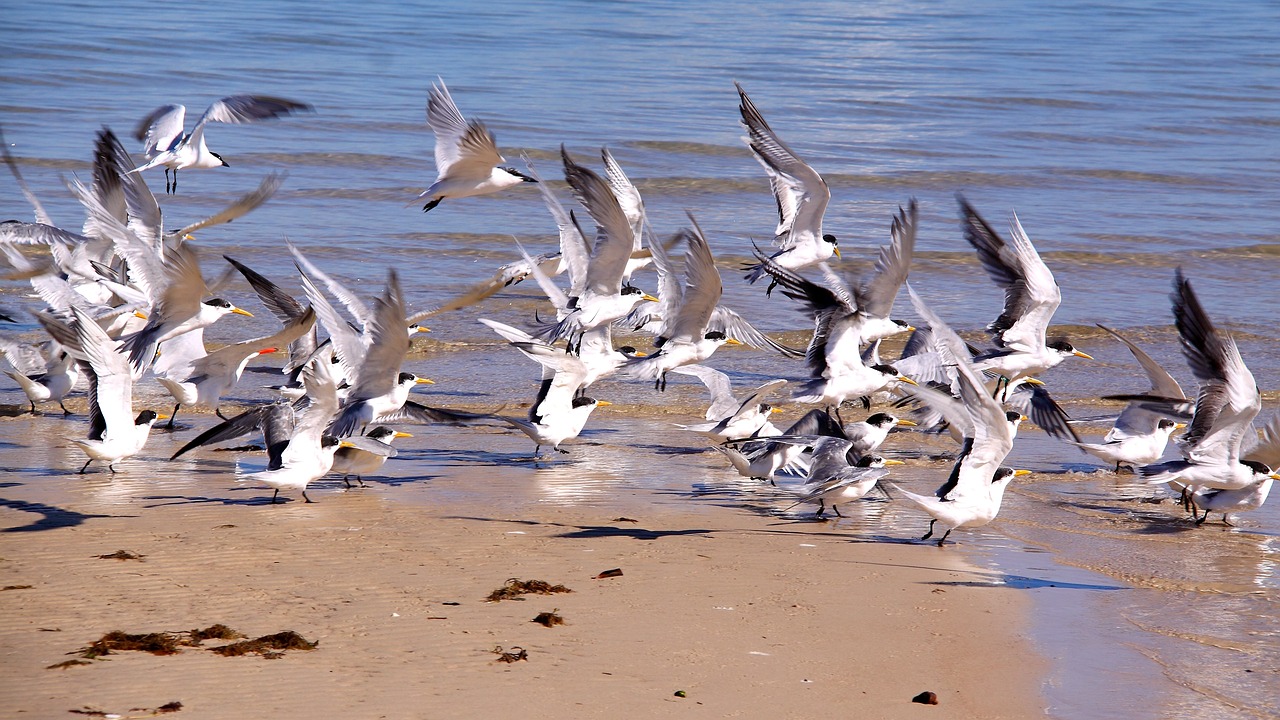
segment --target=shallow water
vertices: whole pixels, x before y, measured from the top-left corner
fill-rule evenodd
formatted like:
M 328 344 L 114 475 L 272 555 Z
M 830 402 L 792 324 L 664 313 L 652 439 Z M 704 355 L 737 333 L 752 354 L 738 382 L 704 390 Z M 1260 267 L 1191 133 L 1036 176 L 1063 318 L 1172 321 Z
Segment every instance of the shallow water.
M 725 277 L 725 303 L 801 345 L 806 322 L 783 297 L 765 302 L 731 272 L 769 239 L 775 215 L 764 176 L 740 140 L 733 80 L 741 81 L 775 129 L 826 177 L 834 195 L 825 226 L 840 237 L 848 272 L 866 269 L 896 207 L 917 196 L 923 219 L 912 283 L 956 328 L 975 332 L 997 315 L 1002 300 L 957 232 L 954 193 L 961 190 L 999 230 L 1014 209 L 1064 289 L 1055 322 L 1097 361 L 1063 364 L 1048 379 L 1074 416 L 1115 411 L 1092 400 L 1101 394 L 1145 390 L 1140 371 L 1123 348 L 1092 326 L 1103 321 L 1140 341 L 1192 391 L 1195 384 L 1178 352 L 1167 299 L 1174 268 L 1182 265 L 1212 317 L 1236 336 L 1271 410 L 1280 398 L 1280 357 L 1273 331 L 1280 260 L 1280 170 L 1274 152 L 1280 105 L 1274 35 L 1280 9 L 1261 3 L 1128 4 L 1033 8 L 1020 3 L 818 3 L 780 13 L 736 2 L 679 3 L 435 4 L 430 12 L 389 3 L 362 4 L 359 11 L 307 3 L 224 3 L 203 7 L 51 2 L 11 8 L 0 70 L 0 121 L 22 171 L 58 223 L 75 229 L 83 217 L 61 185 L 65 174 L 87 177 L 94 132 L 105 123 L 124 137 L 151 107 L 183 101 L 194 115 L 215 98 L 238 91 L 275 94 L 313 103 L 317 112 L 268 124 L 211 127 L 209 141 L 232 165 L 216 172 L 183 172 L 179 194 L 161 200 L 172 228 L 204 215 L 250 189 L 271 169 L 290 173 L 282 191 L 257 213 L 199 235 L 207 275 L 221 271 L 216 256 L 227 253 L 294 289 L 281 241 L 287 236 L 331 274 L 373 292 L 395 266 L 416 309 L 442 302 L 516 257 L 513 235 L 534 252 L 554 246 L 554 229 L 533 188 L 445 203 L 424 217 L 413 200 L 435 175 L 423 108 L 431 79 L 443 76 L 464 114 L 485 119 L 514 166 L 525 152 L 545 176 L 555 176 L 559 143 L 586 162 L 606 143 L 638 184 L 656 230 L 671 233 L 693 212 L 708 235 Z M 1041 645 L 1059 660 L 1050 692 L 1054 713 L 1064 717 L 1208 717 L 1275 714 L 1280 693 L 1276 557 L 1280 515 L 1275 503 L 1242 517 L 1234 529 L 1213 522 L 1195 530 L 1171 504 L 1142 503 L 1157 491 L 1120 482 L 1074 450 L 1027 433 L 1010 459 L 1038 473 L 1015 487 L 998 522 L 962 538 L 959 548 L 991 567 L 993 582 L 1018 582 L 1039 599 Z M 613 502 L 621 492 L 653 501 L 776 513 L 780 502 L 728 473 L 717 455 L 668 450 L 700 446 L 672 429 L 648 439 L 623 408 L 696 416 L 701 390 L 675 382 L 664 401 L 640 384 L 602 383 L 598 395 L 619 405 L 598 412 L 571 459 L 530 468 L 530 484 L 493 493 L 494 503 Z M 516 286 L 473 308 L 437 318 L 410 365 L 437 380 L 427 402 L 483 408 L 532 399 L 536 371 L 474 321 L 483 315 L 519 324 L 537 307 L 535 289 Z M 206 455 L 175 473 L 101 481 L 45 484 L 50 472 L 80 465 L 74 450 L 30 441 L 53 426 L 59 436 L 82 432 L 76 420 L 12 418 L 0 423 L 0 452 L 14 463 L 12 501 L 109 509 L 147 494 L 251 496 L 225 480 L 235 467 L 229 455 Z M 445 430 L 411 442 L 390 469 L 409 503 L 486 490 L 429 481 L 449 468 L 528 462 L 525 437 L 503 433 Z M 864 515 L 834 524 L 852 536 L 902 540 L 920 532 L 920 518 L 892 504 L 868 502 Z M 713 362 L 744 384 L 803 374 L 794 363 L 758 352 L 722 351 Z M 0 177 L 0 218 L 30 219 L 31 213 L 7 175 Z M 214 342 L 241 338 L 270 324 L 235 318 L 207 333 Z M 930 486 L 943 466 L 934 462 L 903 469 L 904 482 Z M 0 286 L 0 308 L 29 307 L 20 283 Z M 242 283 L 224 292 L 256 313 L 262 309 Z M 236 398 L 254 398 L 265 375 L 249 373 Z M 0 401 L 19 404 L 21 392 L 2 378 Z M 14 332 L 35 333 L 25 315 Z M 145 453 L 161 458 L 167 437 Z

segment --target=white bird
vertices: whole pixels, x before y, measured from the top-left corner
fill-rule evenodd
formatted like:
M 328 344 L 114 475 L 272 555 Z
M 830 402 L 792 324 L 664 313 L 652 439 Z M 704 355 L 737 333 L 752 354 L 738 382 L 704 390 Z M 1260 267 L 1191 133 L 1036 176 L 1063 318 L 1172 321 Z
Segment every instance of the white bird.
M 872 490 L 888 474 L 887 465 L 904 465 L 902 461 L 886 459 L 878 455 L 865 455 L 853 461 L 850 442 L 838 438 L 822 437 L 811 440 L 813 458 L 805 484 L 797 489 L 800 496 L 793 505 L 817 503 L 818 509 L 815 516 L 820 518 L 824 515 L 827 502 L 838 517 L 843 517 L 836 503 L 860 499 Z
M 86 313 L 73 306 L 71 310 L 74 319 L 71 328 L 46 313 L 37 313 L 37 319 L 56 341 L 80 361 L 89 382 L 90 430 L 87 440 L 71 439 L 89 458 L 79 471 L 82 475 L 93 460 L 107 463 L 108 469 L 115 474 L 114 462 L 134 456 L 141 451 L 155 422 L 164 418 L 151 410 L 144 410 L 134 417 L 132 400 L 133 378 L 129 364 L 119 341 L 113 339 Z
M 1261 397 L 1253 376 L 1244 363 L 1234 339 L 1219 333 L 1205 312 L 1180 267 L 1175 273 L 1174 290 L 1171 296 L 1176 325 L 1182 341 L 1183 353 L 1195 376 L 1201 383 L 1190 427 L 1179 441 L 1184 459 L 1142 466 L 1139 471 L 1152 485 L 1176 480 L 1193 489 L 1240 490 L 1261 482 L 1274 473 L 1265 463 L 1242 458 L 1245 438 L 1252 435 L 1252 424 L 1261 409 Z
M 173 395 L 176 403 L 170 418 L 170 428 L 181 406 L 195 406 L 213 409 L 219 417 L 223 417 L 219 407 L 221 397 L 239 380 L 250 361 L 263 355 L 272 353 L 309 331 L 315 322 L 315 311 L 309 307 L 301 316 L 280 331 L 272 335 L 233 343 L 195 359 L 166 377 L 155 378 Z
M 536 334 L 548 342 L 567 338 L 571 350 L 576 351 L 584 332 L 623 318 L 642 300 L 658 300 L 624 281 L 634 242 L 631 222 L 607 181 L 591 170 L 574 162 L 562 145 L 561 152 L 566 180 L 597 225 L 596 241 L 584 266 L 580 253 L 564 251 L 564 258 L 569 264 L 571 287 L 568 295 L 552 288 L 540 278 L 539 283 L 557 308 L 557 322 L 549 324 Z M 561 242 L 563 251 L 570 243 Z
M 396 456 L 397 452 L 391 444 L 394 439 L 413 437 L 412 434 L 393 430 L 385 426 L 376 426 L 365 435 L 348 438 L 349 447 L 341 447 L 336 451 L 330 472 L 341 475 L 350 488 L 349 477 L 354 475 L 361 488 L 365 485 L 361 476 L 376 472 L 382 467 L 387 459 Z
M 263 482 L 275 488 L 271 502 L 275 503 L 280 489 L 297 489 L 308 504 L 312 502 L 305 492 L 310 483 L 328 473 L 333 464 L 336 451 L 347 442 L 323 433 L 338 410 L 336 382 L 329 371 L 329 362 L 313 361 L 303 371 L 302 376 L 310 402 L 300 420 L 282 413 L 268 415 L 265 420 L 270 423 L 282 423 L 284 427 L 263 429 L 264 434 L 269 438 L 287 434 L 288 438 L 280 451 L 278 462 L 270 462 L 267 469 L 239 477 L 241 481 L 249 480 Z
M 848 398 L 868 398 L 875 393 L 903 382 L 914 385 L 914 381 L 901 374 L 894 366 L 885 364 L 865 365 L 860 348 L 868 317 L 861 312 L 856 295 L 832 274 L 826 286 L 818 285 L 779 265 L 771 259 L 757 253 L 763 267 L 784 289 L 785 294 L 805 304 L 814 321 L 815 330 L 805 355 L 811 379 L 795 391 L 792 398 L 798 402 L 821 404 L 836 409 Z
M 677 426 L 703 435 L 716 442 L 780 435 L 781 431 L 769 422 L 771 415 L 782 411 L 762 400 L 768 395 L 786 385 L 787 380 L 779 379 L 772 380 L 756 388 L 740 399 L 734 396 L 728 374 L 707 366 L 693 364 L 676 368 L 672 371 L 700 378 L 710 393 L 712 401 L 704 415 L 707 422 L 698 424 Z
M 459 111 L 442 79 L 432 84 L 427 106 L 427 120 L 435 135 L 435 160 L 438 174 L 434 183 L 418 196 L 431 198 L 424 206 L 424 212 L 430 211 L 447 198 L 459 198 L 494 193 L 524 182 L 537 182 L 534 178 L 527 176 L 512 168 L 500 166 L 505 160 L 498 151 L 494 135 L 478 120 L 466 121 Z
M 830 190 L 821 176 L 786 145 L 775 133 L 740 86 L 735 82 L 740 98 L 740 114 L 748 135 L 744 139 L 769 176 L 779 214 L 774 243 L 781 248 L 769 258 L 787 270 L 798 270 L 840 255 L 836 236 L 822 233 L 822 221 L 830 199 Z M 767 273 L 761 265 L 751 267 L 746 279 L 753 283 Z M 768 293 L 776 283 L 771 283 Z
M 22 388 L 30 403 L 32 413 L 36 412 L 37 403 L 52 401 L 58 402 L 65 415 L 71 414 L 63 402 L 63 398 L 74 388 L 80 377 L 78 363 L 69 354 L 50 343 L 52 354 L 47 360 L 37 347 L 13 341 L 0 337 L 0 350 L 15 368 L 4 372 Z
M 502 416 L 498 418 L 524 433 L 535 442 L 535 456 L 540 452 L 541 446 L 546 445 L 563 454 L 569 453 L 561 448 L 560 444 L 579 435 L 591 413 L 598 407 L 611 405 L 613 403 L 584 396 L 572 397 L 567 404 L 559 400 L 550 404 L 546 403 L 548 392 L 552 389 L 553 379 L 543 380 L 539 394 L 531 407 L 528 420 Z
M 965 445 L 946 482 L 930 498 L 901 490 L 907 500 L 932 516 L 929 530 L 921 540 L 932 538 L 935 523 L 941 522 L 947 530 L 937 543 L 941 546 L 953 529 L 982 526 L 994 519 L 999 511 L 1005 489 L 1013 477 L 1029 473 L 1001 466 L 1012 449 L 1017 423 L 1011 420 L 1006 410 L 987 391 L 979 373 L 968 360 L 967 345 L 908 287 L 914 307 L 932 329 L 943 350 L 956 364 L 960 401 L 931 388 L 916 388 L 911 391 L 913 395 L 933 406 L 951 422 L 963 428 Z
M 1010 219 L 1011 240 L 1006 243 L 962 196 L 957 196 L 961 209 L 965 238 L 975 249 L 988 276 L 1006 291 L 1003 313 L 986 328 L 999 348 L 978 354 L 974 359 L 977 369 L 997 373 L 1010 381 L 1026 376 L 1035 376 L 1057 365 L 1065 358 L 1073 356 L 1092 359 L 1089 355 L 1077 350 L 1064 339 L 1047 340 L 1048 324 L 1061 301 L 1061 292 L 1051 272 L 1035 249 L 1015 214 Z
M 313 109 L 310 105 L 276 97 L 257 95 L 236 95 L 222 98 L 212 103 L 196 122 L 190 133 L 184 133 L 186 107 L 179 104 L 170 104 L 159 107 L 141 121 L 135 131 L 135 139 L 144 142 L 144 152 L 148 161 L 129 172 L 137 173 L 159 166 L 165 167 L 167 193 L 177 192 L 177 170 L 221 167 L 230 165 L 219 155 L 209 150 L 204 139 L 205 126 L 209 121 L 236 124 L 255 122 Z M 174 174 L 170 183 L 170 170 Z
M 888 413 L 878 412 L 861 421 L 845 424 L 842 428 L 844 435 L 851 444 L 851 449 L 857 457 L 862 457 L 879 448 L 886 440 L 890 431 L 897 427 L 913 427 L 917 424 L 910 420 L 900 418 Z

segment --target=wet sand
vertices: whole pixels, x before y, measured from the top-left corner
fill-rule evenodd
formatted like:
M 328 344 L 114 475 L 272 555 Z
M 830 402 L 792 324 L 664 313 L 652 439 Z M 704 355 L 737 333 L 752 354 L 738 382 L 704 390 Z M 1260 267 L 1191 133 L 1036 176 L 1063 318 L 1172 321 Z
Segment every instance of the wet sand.
M 679 711 L 701 717 L 814 717 L 831 712 L 881 718 L 1025 718 L 1044 714 L 1039 689 L 1048 667 L 1024 638 L 1029 600 L 962 561 L 963 555 L 920 544 L 865 541 L 823 524 L 668 496 L 664 489 L 624 483 L 578 502 L 557 501 L 554 489 L 598 485 L 589 457 L 608 448 L 589 439 L 574 448 L 579 459 L 529 464 L 524 436 L 464 429 L 423 430 L 387 468 L 394 477 L 349 491 L 332 479 L 313 486 L 314 503 L 265 504 L 270 490 L 234 482 L 229 454 L 208 452 L 188 463 L 162 461 L 190 433 L 156 434 L 142 458 L 121 464 L 121 474 L 70 475 L 71 450 L 29 452 L 16 448 L 24 432 L 62 432 L 61 417 L 6 419 L 5 509 L 0 509 L 0 586 L 32 586 L 0 592 L 0 703 L 14 717 L 54 717 L 85 708 L 129 715 L 179 700 L 184 717 L 668 717 Z M 320 646 L 272 660 L 256 656 L 229 658 L 192 648 L 168 657 L 128 651 L 66 669 L 46 669 L 106 633 L 186 630 L 220 622 L 253 637 L 292 629 Z M 567 585 L 573 593 L 490 603 L 483 599 L 510 578 L 535 579 Z M 555 609 L 566 624 L 549 628 L 530 622 L 535 615 Z M 527 650 L 527 661 L 499 663 L 494 648 Z M 910 702 L 922 690 L 938 693 L 936 708 Z M 98 558 L 121 549 L 144 556 L 140 561 Z M 484 468 L 471 462 L 480 451 L 501 456 Z M 682 469 L 694 455 L 671 454 L 668 468 Z M 622 577 L 594 579 L 614 567 Z

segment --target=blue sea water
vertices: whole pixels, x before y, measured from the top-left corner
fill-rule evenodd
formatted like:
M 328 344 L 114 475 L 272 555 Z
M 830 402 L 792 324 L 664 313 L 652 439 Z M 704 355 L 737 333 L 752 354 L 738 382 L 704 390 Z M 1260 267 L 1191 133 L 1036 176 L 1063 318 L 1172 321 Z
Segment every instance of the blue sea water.
M 1132 389 L 1141 376 L 1118 345 L 1105 346 L 1094 322 L 1131 332 L 1193 389 L 1171 330 L 1168 296 L 1174 267 L 1183 266 L 1212 317 L 1235 334 L 1271 407 L 1280 388 L 1280 352 L 1273 333 L 1280 292 L 1280 55 L 1274 40 L 1280 5 L 1240 0 L 1213 3 L 817 2 L 770 6 L 741 2 L 565 2 L 542 3 L 70 3 L 12 3 L 5 9 L 6 41 L 0 53 L 0 125 L 24 175 L 58 222 L 74 230 L 83 216 L 62 185 L 70 173 L 87 179 L 94 135 L 105 124 L 124 137 L 154 106 L 179 101 L 195 116 L 217 97 L 244 92 L 279 95 L 313 104 L 316 112 L 258 125 L 210 127 L 207 139 L 231 164 L 217 171 L 183 171 L 179 193 L 161 200 L 173 228 L 214 211 L 275 170 L 289 173 L 282 192 L 253 215 L 198 235 L 209 275 L 219 253 L 232 254 L 274 279 L 291 276 L 291 261 L 280 251 L 286 237 L 336 276 L 374 292 L 391 266 L 401 272 L 411 304 L 419 308 L 442 302 L 517 256 L 513 237 L 537 252 L 554 246 L 555 229 L 532 187 L 518 187 L 502 195 L 449 201 L 425 216 L 413 199 L 434 179 L 433 138 L 425 123 L 426 92 L 437 76 L 447 82 L 464 115 L 485 120 L 513 166 L 526 154 L 545 177 L 555 177 L 560 144 L 589 164 L 607 144 L 640 187 L 658 233 L 675 232 L 693 212 L 709 237 L 726 279 L 725 299 L 768 331 L 803 330 L 805 320 L 779 298 L 767 302 L 730 272 L 770 238 L 776 215 L 765 177 L 740 140 L 734 81 L 741 83 L 778 133 L 827 179 L 833 193 L 825 228 L 841 237 L 845 269 L 860 270 L 886 240 L 890 214 L 913 196 L 921 203 L 922 226 L 912 284 L 958 328 L 976 331 L 999 313 L 1001 298 L 958 233 L 954 193 L 963 192 L 998 229 L 1015 210 L 1062 287 L 1064 300 L 1054 322 L 1102 346 L 1100 364 L 1062 371 L 1059 394 L 1069 402 Z M 1058 560 L 1135 585 L 1144 573 L 1125 564 L 1124 538 L 1096 547 L 1062 533 L 1072 522 L 1054 516 L 1056 498 L 1081 491 L 1078 467 L 1045 449 L 1029 456 L 1064 475 L 1012 504 L 1033 519 L 989 540 L 993 562 L 1026 563 L 1028 546 L 1051 546 Z M 1259 585 L 1230 610 L 1256 619 L 1260 657 L 1277 658 L 1275 552 L 1280 519 L 1273 505 L 1249 518 L 1253 531 L 1213 540 L 1212 552 L 1240 558 L 1246 569 L 1222 566 L 1223 585 L 1249 574 Z M 477 314 L 515 321 L 521 289 L 431 323 L 440 342 L 489 341 Z M 1206 709 L 1179 704 L 1181 717 L 1218 717 L 1216 703 L 1274 713 L 1280 684 L 1272 672 L 1264 691 L 1237 689 Z M 1174 639 L 1147 632 L 1161 675 L 1188 697 L 1212 697 L 1188 681 Z M 1052 698 L 1062 716 L 1105 716 L 1077 696 L 1081 680 L 1067 672 Z M 0 218 L 32 219 L 30 209 L 9 177 L 0 178 Z M 1160 602 L 1129 599 L 1119 613 L 1135 628 Z M 1171 580 L 1161 591 L 1203 608 L 1197 591 Z M 23 307 L 21 284 L 0 288 L 5 307 Z M 1159 717 L 1122 705 L 1113 717 Z M 1214 667 L 1232 667 L 1237 657 L 1214 657 Z M 1189 542 L 1168 557 L 1199 550 Z

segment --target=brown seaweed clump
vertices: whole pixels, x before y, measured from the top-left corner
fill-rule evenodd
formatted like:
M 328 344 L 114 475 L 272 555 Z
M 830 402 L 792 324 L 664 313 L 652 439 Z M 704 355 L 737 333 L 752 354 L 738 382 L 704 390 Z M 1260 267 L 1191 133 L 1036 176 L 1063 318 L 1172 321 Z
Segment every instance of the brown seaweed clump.
M 511 663 L 519 661 L 527 661 L 528 657 L 527 651 L 521 647 L 515 646 L 508 651 L 500 646 L 496 646 L 492 652 L 498 656 L 496 662 Z
M 509 599 L 518 599 L 522 600 L 521 595 L 532 594 L 539 594 L 546 595 L 572 592 L 572 590 L 560 584 L 554 585 L 541 580 L 520 580 L 515 577 L 507 580 L 504 586 L 493 591 L 485 599 L 490 602 L 496 602 Z
M 564 618 L 556 612 L 559 609 L 553 609 L 553 611 L 540 613 L 531 620 L 531 622 L 537 623 L 549 628 L 557 625 L 561 625 L 565 623 Z
M 248 637 L 220 623 L 204 629 L 196 629 L 189 631 L 189 642 L 183 644 L 194 646 L 200 646 L 204 640 L 231 640 Z
M 275 659 L 283 656 L 285 650 L 312 650 L 318 645 L 318 641 L 314 642 L 308 641 L 299 634 L 293 631 L 283 631 L 283 632 L 212 648 L 211 651 L 224 656 L 239 656 L 256 653 L 267 659 Z
M 177 634 L 165 632 L 134 634 L 117 631 L 108 633 L 79 652 L 82 658 L 93 659 L 122 651 L 139 651 L 159 655 L 170 655 L 178 653 L 182 638 Z
M 96 558 L 101 559 L 134 560 L 142 561 L 145 556 L 144 555 L 133 553 L 122 549 L 113 553 L 100 555 Z

